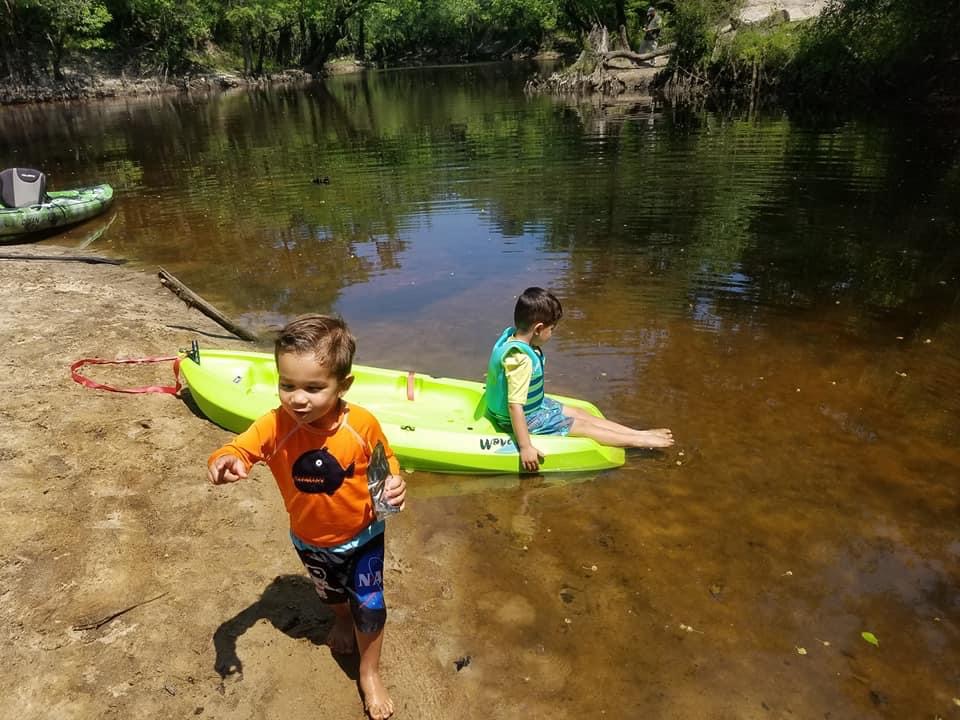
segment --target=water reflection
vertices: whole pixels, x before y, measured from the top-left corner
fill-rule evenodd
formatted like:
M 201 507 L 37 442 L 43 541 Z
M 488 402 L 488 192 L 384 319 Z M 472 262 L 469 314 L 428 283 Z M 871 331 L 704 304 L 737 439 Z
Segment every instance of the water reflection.
M 400 313 L 422 305 L 423 279 L 460 270 L 456 286 L 480 286 L 491 275 L 532 273 L 556 283 L 637 286 L 639 298 L 692 318 L 706 328 L 760 305 L 813 308 L 844 294 L 866 310 L 899 306 L 929 280 L 934 267 L 947 278 L 957 265 L 950 238 L 956 230 L 957 142 L 935 129 L 877 128 L 852 123 L 830 128 L 802 128 L 780 118 L 753 123 L 661 115 L 652 125 L 629 116 L 598 124 L 582 113 L 517 93 L 523 75 L 498 66 L 393 72 L 341 77 L 303 89 L 254 90 L 226 95 L 118 101 L 78 106 L 9 109 L 2 117 L 6 155 L 23 164 L 43 165 L 56 186 L 107 179 L 120 190 L 122 217 L 110 239 L 116 250 L 147 262 L 162 262 L 238 313 L 260 311 L 291 314 L 316 307 L 356 314 L 338 302 L 344 289 L 377 278 L 396 287 L 388 307 Z M 242 267 L 257 267 L 255 280 Z

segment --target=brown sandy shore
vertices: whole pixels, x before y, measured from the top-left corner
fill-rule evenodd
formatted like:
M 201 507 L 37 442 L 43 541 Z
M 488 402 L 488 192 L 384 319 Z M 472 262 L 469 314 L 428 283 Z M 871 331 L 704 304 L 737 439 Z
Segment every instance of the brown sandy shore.
M 67 367 L 76 359 L 169 355 L 199 336 L 207 346 L 239 347 L 243 345 L 160 286 L 153 271 L 81 263 L 0 260 L 3 442 L 0 446 L 0 532 L 2 716 L 14 718 L 355 718 L 364 718 L 351 661 L 339 665 L 323 643 L 329 620 L 307 584 L 285 534 L 286 518 L 268 470 L 257 468 L 250 481 L 219 489 L 204 480 L 205 458 L 228 434 L 192 412 L 187 402 L 168 395 L 122 395 L 84 388 L 71 381 Z M 387 561 L 389 620 L 382 670 L 402 718 L 470 717 L 483 687 L 495 682 L 474 665 L 458 673 L 454 662 L 464 650 L 457 593 L 447 580 L 456 566 L 457 542 L 430 541 L 412 511 L 391 521 Z M 170 382 L 170 365 L 87 368 L 90 378 L 125 386 Z M 514 711 L 487 700 L 483 716 L 515 717 Z M 242 661 L 242 674 L 221 678 L 215 666 Z M 4 251 L 27 254 L 38 250 L 25 246 Z M 42 254 L 66 252 L 45 245 Z M 107 621 L 112 614 L 148 601 Z

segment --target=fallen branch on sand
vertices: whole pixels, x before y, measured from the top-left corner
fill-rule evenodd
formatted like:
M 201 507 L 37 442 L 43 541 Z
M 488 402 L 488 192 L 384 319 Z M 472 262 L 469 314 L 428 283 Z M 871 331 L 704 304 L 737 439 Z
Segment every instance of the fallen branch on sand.
M 149 599 L 139 602 L 107 615 L 96 621 L 76 624 L 72 626 L 73 631 L 89 630 L 96 629 L 106 624 L 120 616 L 132 610 L 161 598 L 168 594 L 167 591 Z
M 31 255 L 9 254 L 0 254 L 0 260 L 22 260 L 45 261 L 68 261 L 81 262 L 95 264 L 102 264 L 121 265 L 127 263 L 126 259 L 117 259 L 100 256 L 84 255 Z
M 237 325 L 209 303 L 164 269 L 160 267 L 158 275 L 162 284 L 186 303 L 188 307 L 195 308 L 241 339 L 254 342 L 259 340 L 257 335 Z

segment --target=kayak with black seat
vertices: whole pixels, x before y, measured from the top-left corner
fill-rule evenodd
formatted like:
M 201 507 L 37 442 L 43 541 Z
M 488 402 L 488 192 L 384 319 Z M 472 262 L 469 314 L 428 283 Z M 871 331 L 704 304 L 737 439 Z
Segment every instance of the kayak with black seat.
M 363 406 L 376 416 L 403 468 L 447 473 L 512 474 L 520 472 L 519 452 L 511 435 L 499 431 L 486 416 L 483 383 L 356 365 L 351 369 L 355 379 L 344 400 Z M 236 433 L 244 431 L 258 417 L 279 406 L 278 379 L 274 356 L 269 353 L 204 349 L 194 351 L 181 359 L 180 371 L 198 408 L 205 416 L 222 427 Z M 538 434 L 534 444 L 546 455 L 540 473 L 595 471 L 624 465 L 624 449 L 603 446 L 589 438 Z M 602 417 L 600 410 L 587 401 L 553 395 L 554 399 Z
M 9 168 L 0 172 L 0 237 L 34 233 L 69 225 L 91 218 L 105 211 L 113 201 L 113 190 L 109 183 L 69 190 L 47 191 L 45 177 L 40 171 L 21 168 Z

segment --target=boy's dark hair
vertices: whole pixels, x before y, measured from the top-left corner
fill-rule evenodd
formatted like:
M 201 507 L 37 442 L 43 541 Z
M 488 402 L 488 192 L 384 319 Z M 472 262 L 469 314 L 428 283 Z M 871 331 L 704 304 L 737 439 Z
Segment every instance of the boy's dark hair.
M 323 315 L 311 315 L 298 318 L 290 322 L 280 330 L 275 342 L 275 359 L 282 353 L 313 354 L 317 362 L 331 371 L 341 381 L 350 374 L 355 350 L 355 339 L 346 324 L 341 318 Z
M 518 330 L 523 331 L 527 330 L 537 323 L 542 323 L 546 326 L 554 326 L 562 317 L 563 313 L 561 303 L 554 294 L 540 287 L 529 287 L 518 298 L 514 313 L 514 325 Z

